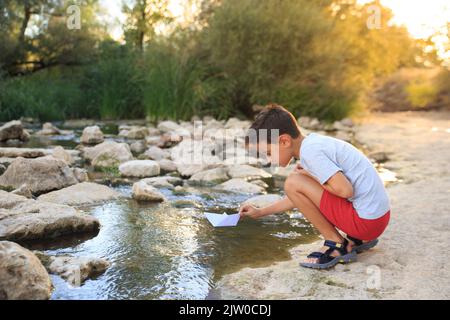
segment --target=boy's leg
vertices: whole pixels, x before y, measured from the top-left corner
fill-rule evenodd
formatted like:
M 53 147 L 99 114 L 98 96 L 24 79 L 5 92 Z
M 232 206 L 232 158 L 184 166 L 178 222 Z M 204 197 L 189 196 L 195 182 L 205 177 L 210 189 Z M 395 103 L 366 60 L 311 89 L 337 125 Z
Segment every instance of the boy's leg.
M 321 234 L 326 240 L 330 240 L 341 243 L 345 240 L 343 238 L 337 230 L 325 217 L 320 211 L 320 203 L 324 189 L 316 180 L 304 174 L 293 172 L 295 173 L 290 174 L 285 183 L 284 189 L 287 196 L 299 210 L 303 213 L 306 218 Z M 309 259 L 308 262 L 315 263 L 316 259 Z

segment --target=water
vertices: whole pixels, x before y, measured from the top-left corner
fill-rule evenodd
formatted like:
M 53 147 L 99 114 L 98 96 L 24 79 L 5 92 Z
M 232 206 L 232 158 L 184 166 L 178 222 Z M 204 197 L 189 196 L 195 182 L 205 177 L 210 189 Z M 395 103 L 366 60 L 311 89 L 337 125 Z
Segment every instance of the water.
M 235 213 L 241 202 L 246 200 L 249 196 L 221 193 L 216 193 L 211 190 L 203 189 L 199 193 L 182 196 L 175 195 L 169 190 L 162 190 L 169 202 L 161 204 L 143 204 L 130 199 L 114 201 L 82 209 L 100 220 L 102 227 L 98 235 L 83 242 L 77 241 L 73 244 L 63 243 L 63 247 L 58 247 L 59 243 L 45 243 L 47 254 L 65 254 L 105 258 L 113 264 L 105 273 L 96 279 L 86 281 L 80 288 L 73 288 L 57 276 L 51 276 L 55 286 L 52 299 L 204 299 L 210 297 L 210 292 L 222 275 L 247 267 L 267 266 L 276 261 L 290 259 L 289 249 L 301 243 L 308 243 L 317 239 L 317 235 L 310 225 L 302 218 L 290 218 L 287 213 L 259 220 L 241 220 L 237 228 L 213 228 L 202 214 L 206 212 L 222 212 Z M 114 188 L 128 196 L 131 192 L 131 186 L 120 186 Z M 181 201 L 183 206 L 177 208 L 173 204 Z M 39 249 L 39 245 L 34 245 L 34 249 Z

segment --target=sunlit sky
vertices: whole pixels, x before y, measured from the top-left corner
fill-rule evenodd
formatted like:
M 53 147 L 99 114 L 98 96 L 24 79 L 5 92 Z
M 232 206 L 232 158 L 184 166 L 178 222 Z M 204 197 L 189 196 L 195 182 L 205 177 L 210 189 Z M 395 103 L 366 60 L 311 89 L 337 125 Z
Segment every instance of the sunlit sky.
M 425 38 L 434 34 L 439 30 L 445 30 L 447 25 L 450 21 L 450 0 L 381 0 L 381 3 L 392 10 L 394 15 L 394 23 L 406 26 L 410 33 L 415 38 Z M 113 38 L 120 39 L 122 35 L 122 31 L 119 23 L 114 22 L 123 22 L 125 18 L 121 11 L 123 0 L 100 0 L 107 13 L 108 19 L 111 23 L 111 32 Z M 189 0 L 170 0 L 170 9 L 173 15 L 182 20 L 187 7 L 195 11 L 195 9 L 188 5 Z M 357 0 L 362 3 L 371 1 L 365 0 Z M 442 43 L 442 39 L 437 39 L 435 42 Z M 446 58 L 450 59 L 450 55 Z

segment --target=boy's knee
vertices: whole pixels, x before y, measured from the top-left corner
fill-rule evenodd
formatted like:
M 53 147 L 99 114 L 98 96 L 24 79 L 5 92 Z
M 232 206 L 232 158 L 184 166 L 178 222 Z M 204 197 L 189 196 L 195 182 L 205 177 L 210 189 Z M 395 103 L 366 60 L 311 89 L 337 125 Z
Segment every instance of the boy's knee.
M 300 183 L 302 178 L 300 174 L 293 172 L 295 173 L 291 173 L 287 178 L 284 184 L 284 190 L 286 194 L 302 191 L 300 189 L 302 184 Z

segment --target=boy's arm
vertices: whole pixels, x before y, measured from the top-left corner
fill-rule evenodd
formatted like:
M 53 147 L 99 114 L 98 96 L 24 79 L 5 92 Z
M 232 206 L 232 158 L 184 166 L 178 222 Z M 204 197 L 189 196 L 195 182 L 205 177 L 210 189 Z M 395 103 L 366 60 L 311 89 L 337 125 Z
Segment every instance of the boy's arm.
M 242 205 L 240 209 L 240 213 L 241 217 L 245 216 L 250 217 L 256 219 L 264 216 L 271 215 L 277 213 L 281 213 L 286 211 L 291 210 L 296 207 L 294 205 L 288 197 L 284 197 L 283 199 L 279 200 L 268 206 L 263 208 L 256 208 L 249 204 Z

